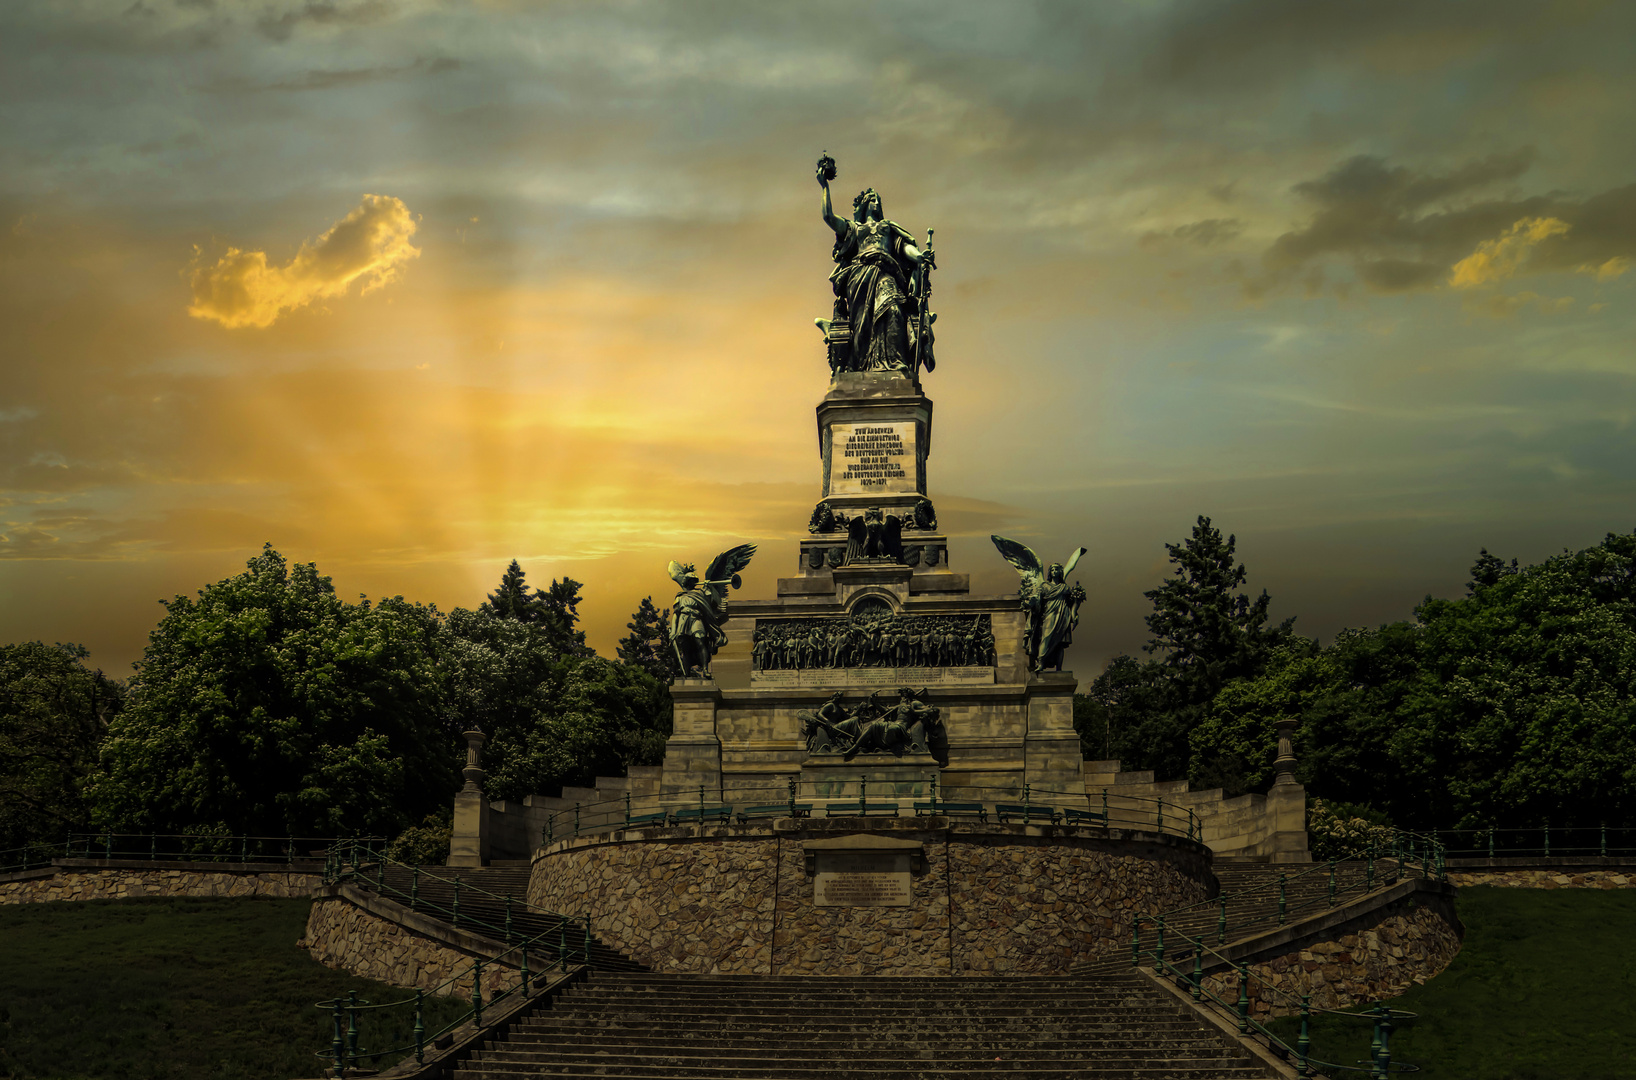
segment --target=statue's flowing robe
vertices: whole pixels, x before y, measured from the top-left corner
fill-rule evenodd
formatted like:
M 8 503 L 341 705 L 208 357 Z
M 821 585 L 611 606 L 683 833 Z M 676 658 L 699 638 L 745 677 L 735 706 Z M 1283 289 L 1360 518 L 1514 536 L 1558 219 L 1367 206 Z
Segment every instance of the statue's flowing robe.
M 907 370 L 912 356 L 908 316 L 909 278 L 914 266 L 904 255 L 904 244 L 913 242 L 911 234 L 891 221 L 844 221 L 845 233 L 838 234 L 834 254 L 837 265 L 830 278 L 838 295 L 846 297 L 852 336 L 853 370 L 872 371 Z
M 1054 664 L 1062 649 L 1071 643 L 1071 633 L 1077 623 L 1077 611 L 1070 598 L 1071 586 L 1066 583 L 1043 582 L 1039 587 L 1039 601 L 1041 614 L 1038 649 L 1036 655 L 1041 668 Z

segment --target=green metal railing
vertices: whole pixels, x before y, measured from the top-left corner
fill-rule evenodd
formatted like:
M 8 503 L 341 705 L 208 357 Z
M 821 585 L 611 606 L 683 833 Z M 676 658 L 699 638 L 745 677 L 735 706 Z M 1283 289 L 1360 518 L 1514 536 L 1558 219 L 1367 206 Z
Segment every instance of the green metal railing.
M 562 971 L 572 962 L 589 962 L 591 937 L 588 919 L 554 912 L 463 881 L 456 875 L 444 876 L 426 868 L 400 863 L 385 856 L 384 851 L 363 840 L 343 840 L 334 845 L 324 868 L 324 882 L 331 885 L 351 880 L 381 895 L 400 899 L 413 911 L 434 915 L 461 929 L 480 931 L 510 946 L 516 937 L 512 915 L 531 914 L 556 920 L 543 934 L 556 936 L 557 945 L 551 947 L 560 956 Z M 492 906 L 503 911 L 503 919 L 497 922 L 472 914 L 472 900 L 491 900 Z M 421 896 L 421 882 L 450 886 L 451 900 L 446 906 L 433 896 Z M 406 889 L 387 876 L 388 866 L 397 867 L 409 881 Z M 467 911 L 461 911 L 461 896 L 467 897 Z M 577 952 L 578 961 L 570 960 Z M 539 934 L 534 940 L 545 940 Z
M 379 894 L 403 899 L 412 910 L 439 917 L 462 929 L 484 932 L 508 946 L 488 959 L 481 958 L 430 990 L 417 990 L 414 997 L 377 1005 L 358 1001 L 355 993 L 318 1003 L 316 1007 L 329 1009 L 333 1017 L 332 1046 L 315 1056 L 332 1061 L 336 1076 L 343 1076 L 364 1057 L 376 1061 L 383 1056 L 413 1053 L 418 1064 L 423 1061 L 426 1047 L 468 1020 L 482 1028 L 484 1011 L 518 993 L 528 997 L 533 984 L 528 950 L 552 952 L 560 973 L 590 965 L 592 938 L 588 918 L 563 915 L 467 883 L 388 858 L 376 840 L 349 839 L 336 842 L 328 851 L 324 869 L 325 884 L 355 882 Z M 358 1014 L 371 1010 L 414 1009 L 413 1043 L 381 1050 L 358 1047 Z M 430 1035 L 424 1029 L 425 996 L 456 985 L 468 977 L 472 980 L 472 1008 Z M 485 1001 L 482 992 L 484 965 L 495 971 L 514 953 L 516 957 L 517 983 Z M 513 912 L 547 916 L 553 923 L 531 937 L 515 942 Z M 470 902 L 474 897 L 494 901 L 505 913 L 501 924 L 471 914 Z M 451 899 L 449 905 L 421 894 L 421 881 L 450 885 Z M 395 867 L 408 875 L 409 889 L 404 889 L 388 876 L 387 867 Z M 463 892 L 468 898 L 468 910 L 462 914 L 460 903 Z
M 54 857 L 106 860 L 125 860 L 292 864 L 324 857 L 340 840 L 334 837 L 262 836 L 235 833 L 195 834 L 127 833 L 106 831 L 92 833 L 74 832 L 55 846 Z M 384 842 L 383 838 L 371 837 L 373 841 Z
M 332 1019 L 332 1041 L 328 1048 L 313 1052 L 315 1057 L 331 1062 L 334 1076 L 342 1077 L 366 1058 L 376 1065 L 384 1057 L 413 1054 L 416 1064 L 424 1063 L 426 1049 L 448 1033 L 469 1022 L 479 1029 L 484 1026 L 484 1010 L 490 1011 L 519 995 L 525 999 L 533 995 L 539 977 L 530 969 L 529 949 L 548 944 L 554 930 L 547 930 L 487 959 L 478 956 L 471 964 L 429 990 L 417 989 L 412 997 L 393 1002 L 374 1004 L 358 998 L 357 992 L 315 1003 L 315 1007 L 330 1012 Z M 398 1046 L 378 1049 L 359 1046 L 359 1016 L 370 1012 L 413 1009 L 412 1041 Z M 452 997 L 469 978 L 471 1007 L 439 1028 L 428 1033 L 425 1022 L 426 998 L 448 988 Z M 492 972 L 501 969 L 514 953 L 515 981 L 504 989 L 484 997 L 484 965 Z
M 1296 996 L 1262 980 L 1261 988 L 1284 1000 L 1289 1011 L 1300 1018 L 1300 1031 L 1293 1047 L 1255 1018 L 1250 993 L 1251 977 L 1247 963 L 1235 962 L 1206 943 L 1201 937 L 1182 938 L 1183 946 L 1174 956 L 1167 958 L 1162 930 L 1156 946 L 1145 955 L 1151 957 L 1156 976 L 1172 978 L 1196 1003 L 1219 1010 L 1236 1022 L 1239 1035 L 1261 1038 L 1274 1053 L 1295 1064 L 1296 1075 L 1305 1078 L 1338 1071 L 1365 1073 L 1373 1080 L 1387 1080 L 1393 1072 L 1404 1073 L 1420 1071 L 1418 1065 L 1391 1061 L 1390 1034 L 1401 1021 L 1415 1018 L 1417 1014 L 1378 1005 L 1362 1012 L 1312 1007 L 1309 993 Z M 1311 1016 L 1316 1013 L 1374 1023 L 1369 1059 L 1351 1065 L 1322 1061 L 1311 1056 L 1309 1029 Z M 1220 966 L 1236 974 L 1236 997 L 1229 1002 L 1208 985 L 1205 967 L 1207 953 L 1220 961 Z
M 1277 926 L 1284 926 L 1292 915 L 1334 907 L 1353 896 L 1367 895 L 1378 888 L 1393 885 L 1409 874 L 1446 882 L 1446 859 L 1441 844 L 1428 836 L 1395 830 L 1392 839 L 1355 850 L 1346 857 L 1318 863 L 1293 875 L 1280 872 L 1276 878 L 1245 889 L 1220 893 L 1215 897 L 1154 914 L 1138 913 L 1132 917 L 1132 945 L 1135 956 L 1141 953 L 1143 924 L 1162 926 L 1213 909 L 1217 910 L 1216 944 L 1226 944 L 1232 932 L 1231 909 L 1237 908 L 1241 914 L 1248 905 L 1251 921 L 1263 921 L 1266 902 L 1276 896 Z M 1300 886 L 1312 878 L 1324 886 L 1314 894 Z M 1354 874 L 1349 882 L 1342 879 L 1342 869 L 1356 870 L 1361 863 L 1363 874 Z M 1306 900 L 1289 901 L 1291 891 L 1308 894 Z
M 1446 844 L 1449 858 L 1520 858 L 1625 857 L 1636 856 L 1636 828 L 1598 826 L 1565 828 L 1546 825 L 1528 828 L 1504 828 L 1495 826 L 1434 831 L 1433 835 Z
M 576 803 L 548 814 L 539 833 L 543 844 L 643 827 L 745 823 L 782 817 L 921 816 L 943 814 L 996 823 L 1071 826 L 1077 828 L 1157 833 L 1203 843 L 1203 823 L 1186 804 L 1164 798 L 1122 794 L 1112 787 L 1093 792 L 1056 790 L 1025 783 L 1006 787 L 940 788 L 937 774 L 898 780 L 871 779 L 861 772 L 856 776 L 815 782 L 786 777 L 781 786 L 714 791 L 704 786 L 688 792 Z

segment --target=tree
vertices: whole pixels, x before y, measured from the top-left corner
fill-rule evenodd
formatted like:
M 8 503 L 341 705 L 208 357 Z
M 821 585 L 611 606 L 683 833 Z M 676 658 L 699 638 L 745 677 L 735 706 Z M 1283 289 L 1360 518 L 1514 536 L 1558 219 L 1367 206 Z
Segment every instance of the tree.
M 1473 567 L 1468 596 L 1453 601 L 1428 598 L 1415 610 L 1415 620 L 1344 632 L 1321 654 L 1278 659 L 1261 675 L 1231 683 L 1212 702 L 1210 719 L 1193 734 L 1196 760 L 1262 753 L 1269 744 L 1265 728 L 1278 716 L 1300 717 L 1296 743 L 1299 773 L 1312 795 L 1376 809 L 1406 828 L 1585 826 L 1626 819 L 1636 807 L 1636 535 L 1608 535 L 1601 545 L 1527 567 L 1507 566 L 1483 550 Z M 1254 790 L 1268 775 L 1247 775 L 1246 786 Z
M 680 667 L 670 638 L 668 618 L 664 612 L 659 611 L 650 596 L 643 598 L 627 627 L 630 633 L 619 641 L 616 651 L 622 663 L 637 666 L 665 684 L 681 675 Z
M 458 747 L 447 712 L 440 620 L 435 609 L 397 599 L 346 605 L 312 563 L 289 566 L 269 544 L 243 573 L 169 602 L 132 679 L 128 706 L 109 726 L 98 773 L 87 787 L 98 824 L 115 829 L 170 832 L 215 828 L 262 835 L 394 834 L 441 808 L 457 787 Z
M 1192 756 L 1191 733 L 1202 721 L 1216 695 L 1228 682 L 1262 672 L 1274 651 L 1292 640 L 1294 618 L 1269 627 L 1270 599 L 1265 591 L 1254 601 L 1236 591 L 1248 578 L 1244 565 L 1236 563 L 1236 537 L 1223 535 L 1206 516 L 1199 516 L 1189 539 L 1165 546 L 1177 574 L 1143 595 L 1154 605 L 1146 621 L 1153 636 L 1143 649 L 1159 658 L 1145 663 L 1127 656 L 1117 657 L 1089 688 L 1090 705 L 1075 711 L 1093 725 L 1099 718 L 1110 734 L 1107 741 L 1127 768 L 1150 769 L 1162 778 L 1188 776 Z
M 526 583 L 526 574 L 514 558 L 506 570 L 496 591 L 490 594 L 478 610 L 495 616 L 542 627 L 557 650 L 568 655 L 589 656 L 595 653 L 586 645 L 584 631 L 577 630 L 580 583 L 565 576 L 561 581 L 553 580 L 547 590 L 530 590 Z
M 99 744 L 110 721 L 120 712 L 125 687 L 84 665 L 89 651 L 77 644 L 46 645 L 39 641 L 0 646 L 0 851 L 33 842 L 60 842 L 72 830 L 89 828 L 89 813 L 81 788 L 96 764 Z

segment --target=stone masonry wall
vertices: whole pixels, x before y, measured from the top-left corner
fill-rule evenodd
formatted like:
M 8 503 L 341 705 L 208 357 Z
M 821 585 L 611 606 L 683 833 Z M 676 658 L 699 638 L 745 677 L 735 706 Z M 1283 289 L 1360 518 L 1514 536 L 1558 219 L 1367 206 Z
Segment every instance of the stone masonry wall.
M 322 883 L 320 874 L 282 871 L 238 872 L 176 868 L 106 869 L 63 868 L 53 875 L 26 880 L 0 882 L 0 904 L 175 896 L 196 897 L 239 897 L 252 896 L 292 898 L 309 896 Z
M 396 986 L 434 991 L 443 996 L 468 998 L 471 992 L 473 956 L 373 914 L 338 896 L 315 900 L 303 939 L 297 943 L 323 965 Z M 515 987 L 521 978 L 516 968 L 492 964 L 484 966 L 483 979 L 485 996 Z M 442 985 L 454 976 L 454 983 Z
M 1312 1007 L 1341 1008 L 1397 996 L 1414 983 L 1421 983 L 1443 971 L 1459 951 L 1460 938 L 1450 899 L 1417 894 L 1382 911 L 1372 925 L 1337 934 L 1332 940 L 1316 941 L 1278 956 L 1248 963 L 1251 1011 L 1259 1017 L 1297 1014 L 1300 995 L 1310 992 Z M 1229 1003 L 1238 1000 L 1238 975 L 1225 970 L 1205 975 L 1204 986 Z
M 1132 911 L 1170 908 L 1206 898 L 1210 879 L 1205 854 L 1190 846 L 1085 838 L 1048 827 L 954 825 L 946 829 L 913 828 L 914 818 L 890 830 L 893 836 L 924 843 L 925 868 L 910 877 L 911 904 L 899 907 L 816 906 L 802 841 L 849 832 L 845 825 L 826 828 L 824 821 L 777 832 L 767 826 L 649 830 L 560 844 L 536 857 L 528 901 L 546 909 L 588 915 L 599 938 L 656 970 L 693 973 L 915 975 L 1054 972 L 1125 941 Z
M 1531 869 L 1485 870 L 1448 870 L 1446 880 L 1457 886 L 1480 885 L 1544 889 L 1579 888 L 1612 889 L 1619 888 L 1636 888 L 1636 871 Z

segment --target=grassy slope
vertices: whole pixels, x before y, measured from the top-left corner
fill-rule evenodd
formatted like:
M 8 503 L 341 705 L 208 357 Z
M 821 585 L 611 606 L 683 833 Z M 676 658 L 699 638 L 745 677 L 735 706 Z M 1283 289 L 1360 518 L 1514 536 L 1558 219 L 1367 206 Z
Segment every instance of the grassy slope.
M 1420 1014 L 1418 1019 L 1392 1036 L 1392 1059 L 1419 1064 L 1428 1080 L 1598 1080 L 1636 1077 L 1636 890 L 1541 890 L 1469 886 L 1458 891 L 1458 911 L 1467 931 L 1461 952 L 1445 972 L 1385 1004 Z M 1349 1065 L 1367 1056 L 1370 1025 L 1322 1018 L 1314 1024 L 1313 1057 Z M 1281 1020 L 1278 1030 L 1293 1043 L 1295 1023 Z
M 330 1045 L 330 1019 L 312 1003 L 353 990 L 372 1002 L 396 1001 L 414 995 L 321 966 L 293 944 L 303 935 L 310 900 L 244 899 L 153 899 L 0 906 L 0 1076 L 62 1080 L 97 1077 L 251 1079 L 317 1077 L 323 1066 L 310 1052 Z M 410 1041 L 410 1018 L 389 1025 L 365 1027 L 360 1047 L 384 1047 Z M 437 999 L 426 1012 L 429 1031 L 461 1012 L 461 1003 Z

